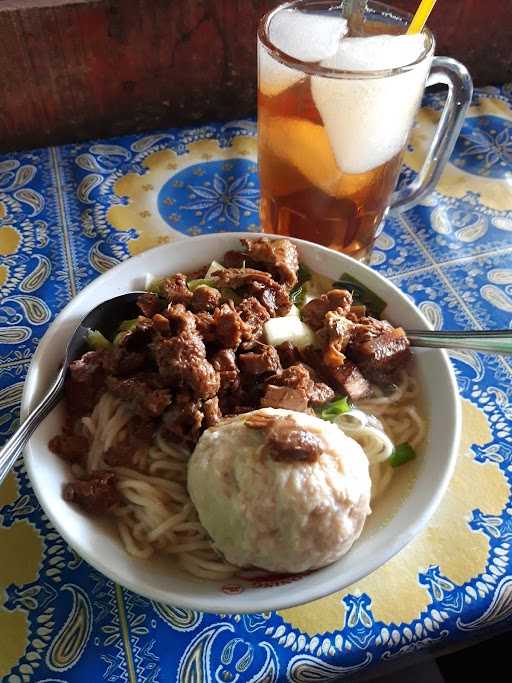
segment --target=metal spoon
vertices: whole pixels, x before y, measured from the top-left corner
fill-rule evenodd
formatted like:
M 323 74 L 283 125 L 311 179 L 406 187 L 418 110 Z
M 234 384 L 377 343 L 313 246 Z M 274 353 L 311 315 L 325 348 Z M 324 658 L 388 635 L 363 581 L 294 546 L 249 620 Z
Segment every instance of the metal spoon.
M 54 382 L 44 397 L 0 451 L 0 485 L 16 461 L 31 436 L 40 423 L 51 411 L 61 398 L 65 379 L 70 363 L 77 358 L 85 351 L 88 332 L 92 329 L 98 329 L 107 337 L 112 337 L 117 331 L 121 321 L 137 316 L 136 299 L 145 292 L 138 291 L 124 294 L 103 302 L 90 311 L 80 322 L 67 345 L 63 364 Z M 512 354 L 512 330 L 482 331 L 439 331 L 405 330 L 412 346 L 421 347 L 456 349 L 470 349 L 486 353 L 499 354 Z
M 89 329 L 99 329 L 108 337 L 114 335 L 121 321 L 137 316 L 136 301 L 141 292 L 131 292 L 103 302 L 90 311 L 82 320 L 71 337 L 66 347 L 65 356 L 62 366 L 55 380 L 46 394 L 0 451 L 0 485 L 11 469 L 34 431 L 62 397 L 65 378 L 71 362 L 80 356 L 86 349 L 86 342 Z
M 352 36 L 359 36 L 364 35 L 364 31 L 363 27 L 367 0 L 344 0 L 342 8 L 342 16 L 347 20 L 348 24 L 349 34 Z
M 405 330 L 406 334 L 410 341 L 411 346 L 418 347 L 473 350 L 483 353 L 508 355 L 512 354 L 512 329 L 504 330 L 480 330 L 458 331 L 441 331 Z

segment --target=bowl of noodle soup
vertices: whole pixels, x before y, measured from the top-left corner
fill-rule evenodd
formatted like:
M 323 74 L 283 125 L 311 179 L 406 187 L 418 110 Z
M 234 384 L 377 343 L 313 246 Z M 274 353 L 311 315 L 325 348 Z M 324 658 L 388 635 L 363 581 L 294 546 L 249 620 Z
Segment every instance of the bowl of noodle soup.
M 49 450 L 48 443 L 62 428 L 65 418 L 62 404 L 45 419 L 29 442 L 25 452 L 26 467 L 38 499 L 53 525 L 76 552 L 109 578 L 150 599 L 177 606 L 217 613 L 253 612 L 290 607 L 319 598 L 343 588 L 364 577 L 391 558 L 420 532 L 436 509 L 447 486 L 454 467 L 460 428 L 460 410 L 454 374 L 445 351 L 415 348 L 413 372 L 402 372 L 392 391 L 375 391 L 372 396 L 355 402 L 352 410 L 336 418 L 344 432 L 360 443 L 369 458 L 372 483 L 372 514 L 368 517 L 362 533 L 349 552 L 335 563 L 314 571 L 286 576 L 258 571 L 238 571 L 209 550 L 209 543 L 197 517 L 186 487 L 187 452 L 183 445 L 157 435 L 149 452 L 149 469 L 135 477 L 130 468 L 115 467 L 124 504 L 117 506 L 112 518 L 88 515 L 62 498 L 63 487 L 73 476 L 72 467 Z M 106 298 L 145 288 L 148 278 L 161 278 L 177 272 L 191 273 L 207 263 L 221 259 L 226 251 L 240 249 L 240 234 L 217 234 L 160 246 L 133 258 L 99 277 L 67 305 L 42 339 L 32 361 L 23 391 L 22 414 L 26 415 L 49 385 L 61 361 L 66 343 L 81 317 Z M 346 273 L 363 283 L 387 304 L 382 316 L 405 329 L 429 329 L 428 322 L 414 304 L 395 285 L 366 266 L 329 249 L 299 240 L 291 240 L 297 245 L 301 262 L 328 284 Z M 95 469 L 95 461 L 132 417 L 118 400 L 104 393 L 92 414 L 85 418 L 91 439 L 90 468 Z M 395 443 L 409 442 L 419 455 L 405 466 L 392 469 L 385 463 Z M 176 527 L 189 529 L 191 541 L 167 551 L 162 538 Z M 131 524 L 135 507 L 144 524 L 144 544 Z M 163 508 L 157 491 L 162 490 L 170 504 Z M 389 439 L 382 437 L 382 425 Z

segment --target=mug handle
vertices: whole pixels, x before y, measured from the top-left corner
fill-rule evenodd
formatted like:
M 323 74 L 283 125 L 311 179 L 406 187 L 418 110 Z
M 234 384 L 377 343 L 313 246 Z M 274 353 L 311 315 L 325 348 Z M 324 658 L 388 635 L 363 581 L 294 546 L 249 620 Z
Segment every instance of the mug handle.
M 412 183 L 394 193 L 390 208 L 395 213 L 400 213 L 409 209 L 434 190 L 453 150 L 461 129 L 472 98 L 473 88 L 472 79 L 466 67 L 454 59 L 445 57 L 434 57 L 432 67 L 426 85 L 445 84 L 448 88 L 447 98 L 431 145 L 420 172 Z

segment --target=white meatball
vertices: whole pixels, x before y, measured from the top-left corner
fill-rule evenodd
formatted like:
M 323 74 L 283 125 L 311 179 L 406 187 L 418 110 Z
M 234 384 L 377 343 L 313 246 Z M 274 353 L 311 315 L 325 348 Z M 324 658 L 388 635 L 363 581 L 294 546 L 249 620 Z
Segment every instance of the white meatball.
M 229 562 L 241 567 L 253 566 L 275 572 L 302 572 L 330 564 L 347 552 L 360 534 L 368 514 L 371 489 L 367 457 L 361 447 L 335 425 L 310 415 L 287 410 L 266 408 L 229 419 L 205 431 L 191 456 L 188 469 L 188 489 L 201 521 L 217 547 Z M 275 439 L 277 424 L 285 439 L 292 432 L 307 445 L 313 443 L 315 452 L 312 456 L 286 443 L 280 451 L 280 441 Z M 254 419 L 270 426 L 258 428 L 248 426 Z

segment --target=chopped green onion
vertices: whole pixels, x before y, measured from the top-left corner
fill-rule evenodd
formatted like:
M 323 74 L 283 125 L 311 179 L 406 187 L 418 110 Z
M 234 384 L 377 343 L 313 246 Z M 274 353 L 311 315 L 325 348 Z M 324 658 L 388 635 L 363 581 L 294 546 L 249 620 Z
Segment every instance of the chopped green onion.
M 112 347 L 112 343 L 98 330 L 89 329 L 87 336 L 87 342 L 90 347 L 95 350 L 104 349 L 109 349 Z
M 223 270 L 225 270 L 224 266 L 218 262 L 214 260 L 213 260 L 210 265 L 204 277 L 207 279 L 211 277 L 213 273 Z
M 386 302 L 370 289 L 354 277 L 344 272 L 338 280 L 333 283 L 332 287 L 342 288 L 351 291 L 354 305 L 358 305 L 365 306 L 370 314 L 379 319 L 386 306 Z
M 342 396 L 344 397 L 339 397 L 332 401 L 327 404 L 321 411 L 320 415 L 322 419 L 326 420 L 333 421 L 340 415 L 349 411 L 351 407 L 346 396 Z
M 300 283 L 304 283 L 312 278 L 312 274 L 310 270 L 305 264 L 301 263 L 299 264 L 298 273 L 298 280 Z
M 389 459 L 390 465 L 395 468 L 400 466 L 408 462 L 416 457 L 416 453 L 413 447 L 408 443 L 402 443 L 397 445 L 394 450 Z
M 290 299 L 292 303 L 296 305 L 300 308 L 303 303 L 306 291 L 306 284 L 312 277 L 311 271 L 305 265 L 301 263 L 298 270 L 298 280 L 297 284 L 290 292 Z
M 145 289 L 149 292 L 162 296 L 163 295 L 162 286 L 164 278 L 152 278 L 146 285 Z
M 207 286 L 213 287 L 215 286 L 215 282 L 211 279 L 205 278 L 200 278 L 202 279 L 189 280 L 187 283 L 188 287 L 192 292 L 200 286 L 206 285 Z
M 128 331 L 119 331 L 115 336 L 113 340 L 113 344 L 115 347 L 119 346 L 121 342 L 129 333 Z
M 289 296 L 291 302 L 299 307 L 302 305 L 304 298 L 305 293 L 305 289 L 304 285 L 298 285 L 292 289 Z
M 137 325 L 139 321 L 138 317 L 133 319 L 128 319 L 120 323 L 118 330 L 114 338 L 113 343 L 114 346 L 118 346 L 123 338 L 130 332 L 134 330 Z
M 131 331 L 135 328 L 138 323 L 138 318 L 133 318 L 135 319 L 128 319 L 124 321 L 123 320 L 119 326 L 118 331 L 121 332 Z

